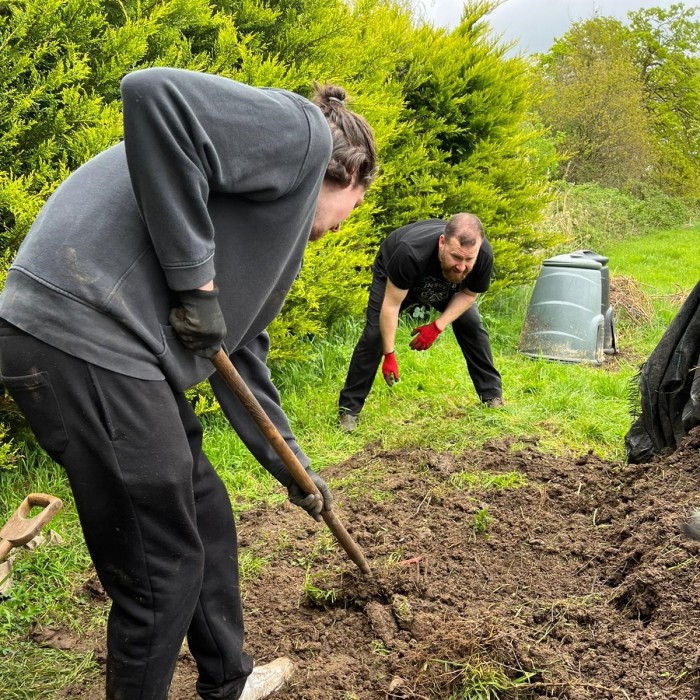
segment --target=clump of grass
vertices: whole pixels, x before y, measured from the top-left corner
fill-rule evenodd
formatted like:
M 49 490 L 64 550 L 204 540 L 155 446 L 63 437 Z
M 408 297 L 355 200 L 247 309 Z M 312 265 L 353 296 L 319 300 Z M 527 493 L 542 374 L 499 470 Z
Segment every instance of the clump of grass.
M 396 594 L 392 596 L 391 604 L 394 615 L 399 622 L 408 624 L 414 617 L 412 608 L 409 599 L 404 595 Z
M 483 507 L 474 516 L 472 523 L 472 529 L 475 534 L 483 534 L 487 532 L 493 520 L 488 508 Z
M 312 556 L 315 558 L 337 551 L 337 541 L 332 532 L 328 529 L 323 529 L 318 532 L 312 551 Z
M 238 560 L 240 581 L 244 583 L 250 582 L 260 576 L 269 560 L 269 557 L 262 557 L 257 555 L 247 548 L 239 551 Z
M 331 575 L 327 572 L 321 572 L 317 574 L 313 574 L 307 568 L 303 585 L 303 590 L 304 594 L 311 602 L 322 607 L 327 605 L 331 605 L 335 603 L 338 597 L 338 592 L 332 587 L 325 587 Z
M 445 700 L 499 700 L 507 693 L 520 691 L 528 687 L 531 681 L 538 673 L 537 671 L 519 671 L 512 679 L 506 672 L 506 668 L 498 664 L 476 658 L 463 663 L 432 658 L 431 662 L 442 667 L 441 684 L 445 683 L 452 688 L 457 688 Z
M 500 473 L 495 473 L 484 471 L 478 472 L 461 472 L 452 476 L 451 481 L 454 487 L 463 489 L 495 490 L 499 491 L 517 489 L 527 486 L 527 479 L 523 473 L 515 471 Z
M 378 655 L 387 656 L 391 654 L 391 652 L 386 646 L 383 641 L 379 640 L 372 640 L 370 643 L 370 648 L 373 653 Z
M 79 653 L 42 647 L 40 655 L 36 651 L 36 644 L 28 641 L 15 640 L 11 647 L 0 646 L 0 663 L 2 667 L 3 687 L 2 694 L 3 700 L 27 700 L 31 698 L 59 698 L 65 688 L 91 681 L 96 683 L 100 668 L 93 653 Z M 27 683 L 32 690 L 27 693 Z

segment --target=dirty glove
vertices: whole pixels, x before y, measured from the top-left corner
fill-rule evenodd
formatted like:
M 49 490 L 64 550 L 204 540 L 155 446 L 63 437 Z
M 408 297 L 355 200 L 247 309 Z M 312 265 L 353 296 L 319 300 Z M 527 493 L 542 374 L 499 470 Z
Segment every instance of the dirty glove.
M 399 375 L 398 366 L 394 352 L 384 353 L 384 359 L 382 365 L 382 372 L 384 379 L 389 387 L 393 386 L 394 383 L 399 381 Z
M 208 291 L 198 289 L 178 292 L 181 306 L 171 310 L 169 320 L 182 343 L 195 354 L 210 359 L 220 350 L 227 331 L 224 319 L 218 301 L 218 288 Z
M 417 327 L 412 330 L 411 335 L 416 337 L 410 342 L 410 346 L 412 349 L 421 351 L 429 349 L 442 331 L 438 327 L 435 321 L 430 324 Z
M 306 467 L 306 472 L 320 491 L 322 498 L 314 494 L 308 494 L 295 482 L 288 487 L 288 496 L 291 503 L 302 508 L 317 521 L 322 521 L 321 510 L 332 510 L 332 496 L 330 491 L 324 480 L 314 471 L 310 467 Z

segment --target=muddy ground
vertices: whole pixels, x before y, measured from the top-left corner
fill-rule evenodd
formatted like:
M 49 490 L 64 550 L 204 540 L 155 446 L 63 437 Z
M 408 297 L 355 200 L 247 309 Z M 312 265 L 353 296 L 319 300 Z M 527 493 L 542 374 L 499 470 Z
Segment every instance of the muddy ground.
M 238 521 L 242 548 L 267 559 L 260 575 L 247 581 L 244 592 L 248 650 L 260 664 L 286 653 L 298 667 L 290 685 L 273 698 L 291 700 L 342 700 L 524 698 L 691 700 L 700 696 L 700 543 L 686 540 L 679 528 L 692 507 L 700 506 L 700 429 L 694 430 L 678 451 L 645 466 L 610 463 L 589 455 L 560 458 L 540 453 L 533 444 L 516 450 L 504 441 L 461 456 L 427 451 L 384 451 L 381 445 L 370 445 L 347 461 L 323 471 L 334 487 L 339 517 L 362 548 L 373 569 L 373 577 L 364 578 L 339 548 L 329 547 L 328 531 L 287 505 L 245 513 Z M 195 666 L 187 651 L 183 649 L 170 697 L 174 700 L 194 700 Z M 453 488 L 479 472 L 521 474 L 527 485 L 514 489 L 490 487 Z M 99 688 L 69 688 L 64 697 L 100 698 Z M 367 480 L 379 499 L 360 494 L 358 484 Z M 509 679 L 517 682 L 517 689 L 495 691 Z M 103 639 L 93 640 L 99 657 Z

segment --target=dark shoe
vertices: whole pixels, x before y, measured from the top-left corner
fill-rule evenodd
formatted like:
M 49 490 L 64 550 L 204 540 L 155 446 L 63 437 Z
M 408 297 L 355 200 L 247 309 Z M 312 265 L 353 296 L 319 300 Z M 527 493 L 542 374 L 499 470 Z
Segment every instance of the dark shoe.
M 344 432 L 348 433 L 353 432 L 357 428 L 358 422 L 358 416 L 353 414 L 347 413 L 341 413 L 338 420 L 339 426 Z
M 291 676 L 294 670 L 293 662 L 287 657 L 280 657 L 275 660 L 267 664 L 260 666 L 254 668 L 247 681 L 239 700 L 262 700 L 281 688 L 284 684 Z
M 482 403 L 489 408 L 501 408 L 505 407 L 505 400 L 501 397 L 495 397 L 486 400 Z

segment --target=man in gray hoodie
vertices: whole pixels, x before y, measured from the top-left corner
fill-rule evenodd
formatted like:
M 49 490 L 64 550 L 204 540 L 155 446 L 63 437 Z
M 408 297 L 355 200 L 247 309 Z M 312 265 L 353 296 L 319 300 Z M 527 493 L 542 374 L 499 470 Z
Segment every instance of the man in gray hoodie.
M 269 342 L 266 328 L 278 313 L 301 266 L 306 243 L 336 229 L 362 199 L 375 174 L 375 145 L 366 120 L 344 107 L 345 91 L 335 86 L 317 87 L 313 102 L 284 90 L 251 87 L 219 76 L 167 68 L 134 71 L 122 80 L 124 140 L 78 168 L 51 196 L 36 219 L 8 273 L 0 301 L 0 378 L 24 413 L 43 448 L 66 469 L 91 557 L 112 603 L 108 627 L 107 700 L 165 700 L 184 636 L 198 665 L 200 697 L 256 700 L 277 689 L 292 666 L 286 658 L 256 668 L 244 651 L 235 526 L 227 492 L 202 449 L 202 428 L 183 391 L 208 377 L 226 417 L 256 458 L 288 489 L 290 500 L 319 520 L 322 508 L 331 509 L 331 494 L 295 441 L 266 364 Z M 318 487 L 324 499 L 302 492 L 249 416 L 213 370 L 210 358 L 222 347 Z

